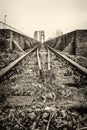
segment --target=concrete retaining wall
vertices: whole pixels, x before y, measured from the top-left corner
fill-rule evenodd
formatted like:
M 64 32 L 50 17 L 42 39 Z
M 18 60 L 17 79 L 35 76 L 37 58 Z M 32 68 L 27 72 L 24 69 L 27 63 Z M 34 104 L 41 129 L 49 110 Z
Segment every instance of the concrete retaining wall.
M 87 30 L 75 30 L 77 31 L 73 31 L 69 33 L 63 35 L 55 38 L 51 40 L 46 41 L 45 43 L 51 46 L 52 47 L 57 49 L 58 50 L 66 52 L 70 54 L 78 55 L 87 56 Z
M 2 44 L 4 42 L 8 43 L 8 47 L 10 47 L 10 49 L 14 49 L 14 44 L 13 46 L 12 40 L 16 41 L 17 44 L 18 42 L 18 44 L 23 50 L 32 48 L 33 47 L 38 44 L 39 44 L 39 42 L 29 37 L 15 31 L 8 29 L 0 29 L 0 44 Z
M 77 55 L 79 55 L 86 56 L 87 58 L 87 30 L 80 30 L 78 31 L 77 29 L 76 34 L 76 38 L 77 36 L 76 41 L 76 47 L 77 45 L 76 51 Z

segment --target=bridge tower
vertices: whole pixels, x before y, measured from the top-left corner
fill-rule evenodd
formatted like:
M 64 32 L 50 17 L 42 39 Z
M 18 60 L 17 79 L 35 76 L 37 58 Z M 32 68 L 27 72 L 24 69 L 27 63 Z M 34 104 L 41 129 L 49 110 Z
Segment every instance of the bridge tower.
M 41 42 L 42 44 L 45 40 L 45 34 L 43 30 L 41 31 L 35 31 L 34 34 L 34 39 L 35 39 Z

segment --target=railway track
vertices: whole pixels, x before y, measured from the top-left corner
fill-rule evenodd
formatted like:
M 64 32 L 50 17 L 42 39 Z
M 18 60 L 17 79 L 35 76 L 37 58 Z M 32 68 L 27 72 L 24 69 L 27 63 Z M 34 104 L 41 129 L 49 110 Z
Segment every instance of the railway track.
M 16 122 L 19 128 L 17 129 L 27 129 L 29 128 L 31 130 L 38 129 L 42 130 L 44 127 L 44 130 L 52 129 L 52 127 L 50 123 L 54 123 L 54 130 L 58 129 L 59 130 L 60 129 L 65 130 L 63 129 L 66 125 L 68 127 L 68 123 L 67 125 L 62 122 L 64 120 L 67 120 L 61 115 L 62 113 L 63 115 L 62 110 L 66 111 L 73 107 L 78 107 L 82 106 L 86 107 L 87 95 L 86 97 L 87 87 L 86 74 L 82 68 L 80 72 L 77 65 L 78 64 L 71 63 L 70 59 L 67 59 L 64 57 L 59 53 L 58 53 L 48 46 L 43 44 L 41 44 L 41 45 L 34 48 L 34 49 L 27 53 L 22 56 L 19 60 L 14 62 L 10 69 L 9 67 L 2 71 L 1 76 L 5 76 L 4 80 L 0 84 L 1 87 L 6 89 L 6 93 L 8 94 L 7 103 L 7 108 L 9 112 L 7 113 L 12 113 L 16 119 L 16 113 L 20 122 L 20 120 L 19 113 L 23 114 L 24 112 L 24 117 L 26 117 L 26 113 L 28 112 L 29 114 L 29 118 L 28 116 L 26 120 L 28 119 L 32 122 L 29 125 L 29 121 L 25 123 L 28 125 L 22 124 L 26 121 L 23 121 L 23 116 L 22 118 L 21 116 L 22 120 L 19 124 L 17 120 L 16 120 Z M 59 115 L 58 116 L 53 113 L 60 113 L 62 119 L 62 117 L 64 118 L 61 122 L 65 125 L 61 126 L 62 125 L 55 126 L 55 122 L 56 122 L 52 116 L 53 121 L 54 122 L 52 122 L 51 117 L 46 119 L 48 123 L 44 124 L 43 118 L 45 120 L 44 113 L 50 115 L 50 112 L 57 120 Z M 78 126 L 77 124 L 77 120 L 76 119 L 75 128 L 72 128 L 76 130 Z M 73 122 L 73 119 L 69 119 L 69 121 Z M 37 122 L 42 121 L 43 124 L 39 123 Z M 11 125 L 14 129 L 15 125 Z M 71 110 L 71 117 L 73 112 Z M 67 113 L 66 116 L 70 116 Z M 81 125 L 81 128 L 83 128 L 83 125 Z M 71 128 L 74 126 L 69 126 Z M 35 121 L 34 118 L 34 114 L 35 116 Z M 79 115 L 80 114 L 78 114 L 77 119 Z M 12 124 L 14 124 L 12 120 Z M 6 125 L 8 126 L 8 122 Z M 86 114 L 86 112 L 83 113 Z M 38 119 L 36 117 L 37 115 Z M 14 112 L 11 111 L 13 110 Z
M 26 53 L 26 52 L 14 61 L 0 71 L 0 78 L 4 78 L 2 77 L 5 75 L 13 68 L 20 62 L 22 61 L 20 60 L 22 60 L 28 55 L 35 50 L 38 46 L 37 44 L 37 46 L 30 50 Z
M 43 70 L 50 70 L 50 52 L 48 48 L 44 47 L 43 43 L 42 46 L 41 45 L 38 49 L 37 47 L 37 56 L 39 69 L 40 71 Z M 42 62 L 41 60 L 42 58 Z
M 17 59 L 11 63 L 6 67 L 1 70 L 0 73 L 0 78 L 4 76 L 6 74 L 14 67 L 22 60 L 29 54 L 35 50 L 37 47 L 37 57 L 39 70 L 45 70 L 45 69 L 44 65 L 45 67 L 47 63 L 47 70 L 50 70 L 50 61 L 51 63 L 50 58 L 50 50 L 49 49 L 51 49 L 51 51 L 52 51 L 61 57 L 65 60 L 69 62 L 69 63 L 75 67 L 82 73 L 87 76 L 87 69 L 84 67 L 83 67 L 66 56 L 61 54 L 61 53 L 57 51 L 51 47 L 47 45 L 45 45 L 45 48 L 43 45 L 42 43 L 42 47 L 40 44 L 39 47 L 37 46 L 32 49 L 28 52 L 24 54 Z M 41 63 L 40 59 L 44 59 L 45 60 L 41 60 L 45 62 Z M 45 56 L 42 54 L 45 53 Z
M 87 69 L 84 67 L 75 62 L 71 59 L 66 56 L 61 54 L 61 53 L 57 51 L 53 48 L 47 45 L 46 46 L 58 55 L 67 61 L 72 65 L 77 68 L 80 72 L 87 76 Z
M 57 90 L 57 87 L 64 89 L 65 92 L 67 88 L 68 89 L 68 87 L 72 87 L 83 88 L 87 85 L 86 76 L 86 71 L 83 73 L 81 73 L 83 70 L 83 67 L 74 62 L 68 58 L 68 59 L 48 46 L 44 46 L 43 44 L 39 46 L 37 46 L 27 53 L 26 53 L 19 58 L 15 61 L 11 63 L 11 64 L 1 71 L 0 76 L 1 77 L 5 76 L 5 81 L 0 84 L 4 87 L 8 86 L 8 89 L 11 85 L 13 96 L 20 96 L 25 96 L 23 95 L 29 96 L 30 90 L 31 89 L 27 86 L 32 86 L 31 88 L 35 87 L 35 83 L 38 88 L 38 85 L 42 89 L 46 88 L 48 90 L 46 90 L 42 96 L 43 97 L 39 97 L 40 98 L 42 98 L 43 102 L 46 102 L 50 95 L 51 100 L 54 102 L 54 101 L 57 97 L 57 94 L 55 94 Z M 52 89 L 53 86 L 53 88 L 52 93 L 48 92 L 51 91 L 48 89 Z M 30 56 L 28 55 L 33 51 L 34 51 Z M 38 95 L 38 93 L 36 96 L 38 101 Z M 81 72 L 78 71 L 81 67 Z M 55 56 L 55 51 L 58 54 L 56 55 Z M 43 91 L 41 90 L 41 91 L 38 92 L 40 93 Z M 78 66 L 80 66 L 80 67 L 78 70 Z M 29 75 L 30 77 L 32 79 L 29 79 Z M 32 54 L 35 53 L 35 56 Z M 84 69 L 85 71 L 86 69 L 84 67 Z M 22 70 L 23 68 L 23 72 L 21 72 Z M 33 76 L 35 73 L 35 77 Z M 48 50 L 51 49 L 52 51 Z M 7 74 L 7 76 L 4 75 Z M 23 88 L 21 87 L 22 85 L 23 87 Z M 62 94 L 61 97 L 62 99 Z M 31 57 L 33 56 L 33 58 Z M 82 75 L 84 74 L 84 76 Z M 29 94 L 28 92 L 29 90 Z M 29 58 L 30 57 L 32 58 Z M 14 89 L 15 88 L 17 89 Z

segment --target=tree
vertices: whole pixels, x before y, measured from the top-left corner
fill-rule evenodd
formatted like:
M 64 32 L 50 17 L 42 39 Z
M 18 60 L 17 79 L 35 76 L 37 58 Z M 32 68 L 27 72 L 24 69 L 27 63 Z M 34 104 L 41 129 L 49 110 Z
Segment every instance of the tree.
M 56 34 L 56 36 L 60 36 L 64 33 L 59 29 L 57 29 L 56 32 L 55 36 Z
M 47 39 L 49 40 L 54 39 L 56 37 L 63 35 L 63 32 L 59 29 L 57 29 L 56 32 L 53 33 L 52 36 Z

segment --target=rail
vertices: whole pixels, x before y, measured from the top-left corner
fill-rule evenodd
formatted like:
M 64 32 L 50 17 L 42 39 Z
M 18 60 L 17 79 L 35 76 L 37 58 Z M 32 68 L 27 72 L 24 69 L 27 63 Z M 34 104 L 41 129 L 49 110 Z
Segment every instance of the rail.
M 37 57 L 39 70 L 41 70 L 42 69 L 41 64 L 39 53 L 38 47 L 37 49 Z
M 28 52 L 24 54 L 11 63 L 6 67 L 1 70 L 0 73 L 0 79 L 4 76 L 14 67 L 21 61 L 28 55 L 32 52 L 41 45 L 38 45 L 33 48 Z
M 48 70 L 50 70 L 50 50 L 48 48 Z
M 47 70 L 50 70 L 50 51 L 48 47 L 46 47 L 47 51 Z M 39 70 L 42 70 L 41 61 L 39 53 L 39 46 L 37 49 L 37 54 L 38 66 Z

